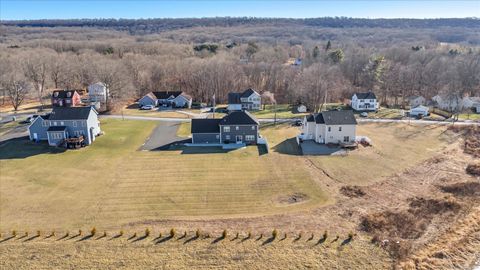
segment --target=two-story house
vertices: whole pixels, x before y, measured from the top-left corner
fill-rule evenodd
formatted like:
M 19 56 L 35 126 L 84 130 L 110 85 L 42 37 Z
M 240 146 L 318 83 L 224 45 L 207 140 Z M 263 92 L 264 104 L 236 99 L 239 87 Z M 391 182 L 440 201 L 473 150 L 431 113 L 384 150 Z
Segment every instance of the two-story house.
M 310 115 L 305 117 L 302 126 L 302 134 L 299 136 L 304 140 L 313 140 L 318 143 L 325 144 L 346 144 L 355 142 L 356 136 L 356 128 L 357 122 L 353 113 L 351 110 L 343 111 L 338 111 L 326 111 Z
M 374 93 L 370 91 L 371 92 L 361 93 L 355 93 L 352 97 L 351 102 L 351 106 L 354 110 L 359 111 L 377 111 L 379 107 L 379 105 L 377 101 L 377 99 Z
M 191 128 L 192 136 L 192 144 L 227 144 L 232 143 L 249 145 L 252 144 L 256 144 L 259 137 L 259 121 L 247 111 L 233 111 L 221 119 L 192 119 L 192 124 Z
M 81 97 L 79 93 L 75 90 L 53 90 L 51 98 L 51 102 L 53 107 L 73 107 L 77 106 L 81 104 Z
M 261 110 L 261 94 L 250 88 L 240 93 L 233 93 L 233 92 L 228 94 L 228 111 L 251 110 Z
M 97 83 L 89 85 L 87 89 L 88 89 L 88 97 L 91 105 L 93 105 L 97 111 L 100 110 L 102 111 L 107 109 L 107 102 L 109 95 L 109 91 L 105 83 L 101 82 L 97 82 Z
M 66 138 L 73 138 L 83 136 L 86 145 L 90 145 L 101 132 L 100 125 L 98 118 L 98 114 L 93 107 L 54 107 L 51 113 L 47 115 L 39 116 L 32 122 L 28 128 L 30 140 L 37 141 L 47 140 L 50 146 L 59 146 Z

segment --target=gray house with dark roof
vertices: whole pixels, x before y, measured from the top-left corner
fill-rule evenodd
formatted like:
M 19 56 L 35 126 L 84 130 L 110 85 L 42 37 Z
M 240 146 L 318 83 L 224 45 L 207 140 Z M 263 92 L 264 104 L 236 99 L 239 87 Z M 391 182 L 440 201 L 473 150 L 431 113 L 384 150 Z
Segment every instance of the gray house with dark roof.
M 98 115 L 94 108 L 90 107 L 55 107 L 49 115 L 39 116 L 28 127 L 30 140 L 37 141 L 47 140 L 50 146 L 59 146 L 66 138 L 78 138 L 83 135 L 84 139 L 84 143 L 87 145 L 91 144 L 100 133 L 100 124 L 98 120 Z
M 192 144 L 224 144 L 233 143 L 250 145 L 248 144 L 256 144 L 259 137 L 259 132 L 258 130 L 259 124 L 258 120 L 247 111 L 235 111 L 230 113 L 221 119 L 192 119 L 192 125 L 191 129 L 192 135 Z
M 233 93 L 233 92 L 228 94 L 228 111 L 251 110 L 261 110 L 261 98 L 260 94 L 251 88 L 250 88 L 240 93 Z
M 301 137 L 305 140 L 313 140 L 318 143 L 330 144 L 328 143 L 338 144 L 351 143 L 355 142 L 356 134 L 356 129 L 357 121 L 351 109 L 346 111 L 326 111 L 319 113 L 309 115 L 304 118 Z

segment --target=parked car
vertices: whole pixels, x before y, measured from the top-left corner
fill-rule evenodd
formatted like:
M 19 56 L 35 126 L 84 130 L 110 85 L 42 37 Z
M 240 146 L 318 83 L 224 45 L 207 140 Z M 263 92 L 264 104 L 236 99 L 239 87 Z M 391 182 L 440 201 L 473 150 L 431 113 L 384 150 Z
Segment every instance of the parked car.
M 152 105 L 145 105 L 141 107 L 140 110 L 150 110 L 154 109 L 154 106 Z
M 32 123 L 35 119 L 36 117 L 37 119 L 38 115 L 34 115 L 27 117 L 25 121 L 22 122 L 24 123 Z
M 296 126 L 302 126 L 302 121 L 300 120 L 295 120 L 293 124 L 291 125 Z
M 359 115 L 362 117 L 368 117 L 368 113 L 367 112 L 363 112 Z

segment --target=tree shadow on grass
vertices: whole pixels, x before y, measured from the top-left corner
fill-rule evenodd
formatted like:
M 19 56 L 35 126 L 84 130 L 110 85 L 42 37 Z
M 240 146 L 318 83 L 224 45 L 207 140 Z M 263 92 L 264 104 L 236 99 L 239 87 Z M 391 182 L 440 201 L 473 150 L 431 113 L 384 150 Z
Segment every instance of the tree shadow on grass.
M 262 242 L 262 246 L 264 246 L 271 243 L 275 240 L 275 237 L 272 236 L 268 238 Z
M 57 239 L 56 241 L 58 241 L 66 239 L 68 236 L 69 238 L 69 234 L 65 234 L 65 235 Z
M 293 239 L 293 242 L 295 242 L 299 241 L 302 237 L 303 236 L 299 235 Z
M 108 235 L 104 234 L 100 236 L 95 239 L 95 240 L 99 240 L 107 237 L 107 236 Z
M 342 241 L 341 246 L 347 245 L 348 244 L 354 239 L 350 237 L 346 238 L 346 239 Z
M 160 244 L 168 241 L 174 238 L 173 236 L 167 236 L 163 238 L 162 238 L 156 242 L 154 243 L 156 244 Z
M 17 240 L 21 240 L 29 236 L 25 234 L 24 235 L 18 238 L 17 239 Z
M 325 236 L 321 236 L 323 237 L 319 239 L 315 245 L 319 245 L 323 244 L 326 240 L 327 238 Z
M 31 237 L 24 240 L 23 242 L 28 242 L 40 237 L 40 235 L 35 235 Z
M 65 240 L 71 240 L 81 236 L 81 234 L 79 233 L 77 234 L 72 236 Z
M 211 244 L 215 244 L 225 239 L 225 238 L 223 235 L 215 239 L 211 242 Z
M 93 237 L 95 235 L 92 234 L 88 234 L 90 235 L 87 235 L 77 240 L 77 242 L 85 241 Z
M 0 160 L 7 159 L 22 159 L 33 156 L 47 153 L 52 154 L 64 153 L 67 150 L 63 148 L 58 148 L 49 146 L 48 143 L 43 142 L 37 143 L 30 141 L 27 135 L 27 137 L 16 138 L 7 140 L 0 143 Z
M 144 235 L 140 237 L 139 237 L 136 239 L 131 242 L 133 243 L 138 242 L 144 240 L 148 237 L 148 235 Z
M 333 243 L 339 240 L 339 236 L 335 236 L 337 237 L 330 242 Z
M 183 244 L 187 244 L 200 238 L 199 237 L 199 236 L 196 235 L 189 238 L 190 239 L 185 240 Z
M 115 239 L 117 239 L 123 236 L 123 234 L 119 234 L 112 236 L 109 240 L 109 241 Z
M 251 237 L 250 235 L 249 235 L 245 237 L 241 240 L 241 244 L 242 243 L 252 238 Z
M 9 237 L 2 240 L 0 240 L 0 243 L 2 243 L 10 240 L 16 237 L 17 236 L 13 236 L 13 235 Z
M 128 238 L 127 241 L 130 241 L 136 238 L 137 236 L 138 235 L 134 234 Z

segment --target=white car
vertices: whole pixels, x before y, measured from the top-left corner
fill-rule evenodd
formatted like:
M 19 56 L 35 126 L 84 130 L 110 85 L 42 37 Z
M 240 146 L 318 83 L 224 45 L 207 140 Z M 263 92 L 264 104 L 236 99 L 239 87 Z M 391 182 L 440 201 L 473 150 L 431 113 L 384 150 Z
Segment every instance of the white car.
M 367 112 L 363 112 L 359 115 L 362 117 L 368 117 L 368 113 Z
M 145 105 L 140 108 L 142 110 L 150 110 L 154 109 L 154 106 L 152 105 Z

